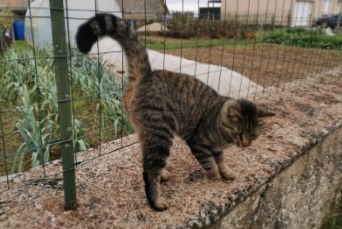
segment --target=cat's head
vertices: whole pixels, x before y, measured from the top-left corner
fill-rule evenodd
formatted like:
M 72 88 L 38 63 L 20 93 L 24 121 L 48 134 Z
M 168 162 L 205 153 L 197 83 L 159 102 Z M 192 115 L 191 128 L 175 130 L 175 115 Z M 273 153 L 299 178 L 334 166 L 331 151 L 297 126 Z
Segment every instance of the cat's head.
M 233 139 L 235 145 L 242 147 L 246 147 L 250 146 L 253 140 L 260 134 L 260 130 L 262 126 L 262 120 L 266 118 L 274 116 L 276 114 L 271 112 L 263 110 L 254 103 L 250 101 L 242 99 L 237 100 L 233 99 L 228 99 L 225 103 L 222 108 L 220 114 L 220 127 L 222 131 L 222 134 L 227 134 L 227 137 Z

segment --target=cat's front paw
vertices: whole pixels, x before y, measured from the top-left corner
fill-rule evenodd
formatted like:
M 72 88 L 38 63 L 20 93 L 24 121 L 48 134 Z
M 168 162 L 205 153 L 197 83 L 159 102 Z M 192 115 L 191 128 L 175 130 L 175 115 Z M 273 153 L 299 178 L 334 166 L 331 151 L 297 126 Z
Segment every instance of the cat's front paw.
M 169 206 L 168 202 L 164 199 L 166 198 L 160 197 L 158 197 L 155 202 L 154 205 L 155 206 L 151 206 L 156 210 L 161 211 L 167 210 Z
M 231 180 L 237 179 L 236 178 L 236 174 L 231 170 L 225 167 L 226 168 L 221 169 L 220 172 L 220 173 L 224 179 Z
M 207 175 L 208 179 L 213 180 L 220 180 L 221 178 L 221 176 L 219 172 L 217 172 L 219 171 L 215 169 L 214 171 L 213 169 L 208 171 L 207 170 Z

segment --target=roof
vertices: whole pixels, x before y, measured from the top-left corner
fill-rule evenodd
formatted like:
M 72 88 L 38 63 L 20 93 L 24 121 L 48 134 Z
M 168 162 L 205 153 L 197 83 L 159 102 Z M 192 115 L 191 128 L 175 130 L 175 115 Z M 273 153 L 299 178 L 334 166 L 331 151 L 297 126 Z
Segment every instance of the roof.
M 153 23 L 145 26 L 143 26 L 138 29 L 137 28 L 137 32 L 145 32 L 145 31 L 149 32 L 153 32 L 168 31 L 168 29 L 160 23 L 156 22 Z
M 28 1 L 26 0 L 0 0 L 0 8 L 6 8 L 16 10 L 27 9 L 28 3 Z

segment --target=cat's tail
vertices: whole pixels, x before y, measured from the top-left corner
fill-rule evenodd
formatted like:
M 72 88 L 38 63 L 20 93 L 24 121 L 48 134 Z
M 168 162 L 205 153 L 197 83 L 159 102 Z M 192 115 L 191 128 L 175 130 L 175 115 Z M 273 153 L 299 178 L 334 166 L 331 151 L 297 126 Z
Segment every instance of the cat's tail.
M 127 57 L 128 61 L 128 66 L 129 78 L 134 80 L 134 79 L 152 75 L 151 72 L 151 68 L 148 57 L 147 52 L 143 44 L 139 40 L 136 32 L 135 32 L 121 19 L 111 14 L 97 14 L 96 16 L 90 19 L 79 27 L 76 36 L 76 42 L 79 49 L 82 53 L 88 53 L 91 49 L 94 43 L 100 38 L 104 36 L 108 36 L 117 41 L 122 47 Z

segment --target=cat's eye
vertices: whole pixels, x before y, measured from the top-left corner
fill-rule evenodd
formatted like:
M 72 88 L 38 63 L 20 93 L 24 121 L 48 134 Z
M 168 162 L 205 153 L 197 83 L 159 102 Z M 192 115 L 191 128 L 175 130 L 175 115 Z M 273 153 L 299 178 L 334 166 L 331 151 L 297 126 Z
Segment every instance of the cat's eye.
M 228 119 L 232 121 L 233 122 L 239 122 L 239 117 L 235 115 L 228 114 Z

